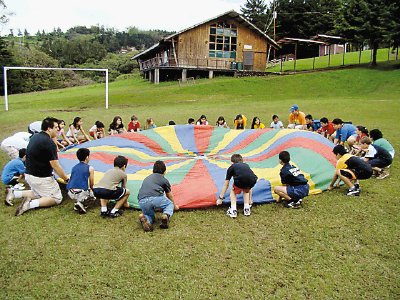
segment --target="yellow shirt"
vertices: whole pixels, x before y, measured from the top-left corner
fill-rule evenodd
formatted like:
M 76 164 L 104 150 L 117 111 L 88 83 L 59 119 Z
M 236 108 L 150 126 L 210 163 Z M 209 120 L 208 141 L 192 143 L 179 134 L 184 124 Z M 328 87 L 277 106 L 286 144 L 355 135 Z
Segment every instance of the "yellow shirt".
M 296 117 L 294 113 L 291 113 L 289 116 L 289 124 L 302 125 L 306 125 L 305 115 L 304 113 L 299 111 L 298 115 Z
M 341 169 L 347 169 L 348 166 L 347 166 L 345 162 L 351 157 L 354 156 L 348 153 L 345 154 L 337 161 L 336 169 L 338 170 Z
M 264 129 L 265 127 L 266 126 L 262 123 L 258 124 L 260 125 L 254 124 L 254 129 Z
M 243 123 L 243 127 L 246 128 L 247 120 L 247 118 L 243 115 L 242 114 Z M 236 120 L 234 120 L 234 129 L 237 129 L 238 123 L 238 121 Z

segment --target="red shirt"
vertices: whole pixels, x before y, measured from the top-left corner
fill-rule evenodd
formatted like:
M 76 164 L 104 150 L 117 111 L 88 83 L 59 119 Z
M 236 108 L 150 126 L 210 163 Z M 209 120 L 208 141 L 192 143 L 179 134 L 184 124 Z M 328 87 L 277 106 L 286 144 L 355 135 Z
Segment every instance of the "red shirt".
M 138 122 L 134 125 L 132 121 L 130 122 L 129 122 L 128 126 L 128 130 L 129 132 L 134 131 L 139 131 L 137 130 L 141 128 L 139 127 L 141 127 L 139 122 Z
M 335 132 L 335 127 L 334 129 L 333 125 L 331 121 L 328 121 L 328 125 L 321 127 L 318 131 L 326 133 L 326 134 L 331 135 Z

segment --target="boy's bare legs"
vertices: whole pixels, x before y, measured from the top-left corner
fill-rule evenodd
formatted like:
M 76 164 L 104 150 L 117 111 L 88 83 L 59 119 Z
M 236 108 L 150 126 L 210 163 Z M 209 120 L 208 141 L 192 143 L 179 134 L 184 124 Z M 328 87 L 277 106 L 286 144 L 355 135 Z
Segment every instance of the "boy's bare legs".
M 291 199 L 291 198 L 287 193 L 287 187 L 285 186 L 275 186 L 274 188 L 274 192 L 281 198 L 286 199 L 284 200 L 290 201 Z
M 237 198 L 235 193 L 234 192 L 233 187 L 230 192 L 231 207 L 233 210 L 237 210 Z
M 126 190 L 126 192 L 124 196 L 119 200 L 117 201 L 115 206 L 114 208 L 118 210 L 119 209 L 123 206 L 126 207 L 127 201 L 128 198 L 130 194 L 129 190 Z
M 251 189 L 249 192 L 245 192 L 243 191 L 244 208 L 244 215 L 246 216 L 250 216 L 251 212 L 250 209 L 251 193 Z

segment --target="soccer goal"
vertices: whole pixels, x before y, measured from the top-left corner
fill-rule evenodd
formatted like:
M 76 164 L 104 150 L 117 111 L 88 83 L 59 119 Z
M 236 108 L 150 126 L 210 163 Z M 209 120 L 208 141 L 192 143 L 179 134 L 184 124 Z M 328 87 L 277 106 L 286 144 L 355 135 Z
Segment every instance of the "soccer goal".
M 105 72 L 105 108 L 108 109 L 108 69 L 100 69 L 78 68 L 64 68 L 42 67 L 9 67 L 3 66 L 4 72 L 4 95 L 5 107 L 5 111 L 9 111 L 8 102 L 7 77 L 7 70 L 16 70 L 14 69 L 23 70 L 50 70 L 71 71 L 92 71 Z

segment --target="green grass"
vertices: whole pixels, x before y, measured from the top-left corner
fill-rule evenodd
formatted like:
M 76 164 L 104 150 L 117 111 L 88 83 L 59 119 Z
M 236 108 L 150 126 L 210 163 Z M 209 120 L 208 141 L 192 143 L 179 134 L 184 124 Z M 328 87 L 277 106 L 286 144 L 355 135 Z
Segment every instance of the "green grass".
M 126 298 L 173 299 L 395 299 L 400 297 L 399 232 L 399 165 L 397 156 L 391 168 L 391 177 L 381 181 L 372 179 L 362 183 L 362 195 L 357 198 L 343 196 L 344 188 L 308 197 L 302 210 L 287 210 L 276 204 L 256 206 L 251 217 L 232 220 L 224 216 L 225 208 L 179 211 L 174 216 L 169 230 L 144 234 L 137 221 L 139 211 L 127 211 L 122 218 L 105 220 L 99 217 L 98 209 L 93 209 L 86 215 L 76 215 L 72 209 L 72 202 L 67 200 L 57 207 L 29 212 L 18 218 L 13 216 L 15 209 L 0 205 L 0 221 L 3 229 L 0 234 L 0 299 L 42 299 L 46 298 L 71 299 L 121 299 Z M 398 64 L 391 63 L 375 69 L 363 68 L 278 77 L 244 78 L 217 78 L 213 80 L 198 80 L 194 86 L 179 87 L 177 82 L 163 83 L 157 86 L 135 77 L 120 80 L 110 84 L 110 110 L 104 110 L 104 86 L 98 85 L 61 90 L 10 96 L 10 111 L 0 113 L 0 138 L 4 138 L 11 133 L 24 130 L 30 122 L 51 115 L 65 119 L 69 124 L 76 115 L 83 117 L 85 129 L 98 119 L 108 124 L 116 113 L 127 122 L 131 114 L 136 114 L 142 122 L 151 115 L 159 126 L 173 118 L 177 123 L 185 123 L 188 117 L 197 118 L 204 113 L 212 123 L 222 114 L 231 124 L 236 113 L 244 113 L 249 119 L 257 114 L 267 125 L 275 112 L 286 124 L 290 105 L 298 103 L 301 110 L 319 117 L 340 117 L 371 128 L 380 128 L 399 154 L 400 146 L 397 124 L 400 107 L 400 69 Z M 6 155 L 0 153 L 0 165 L 7 163 Z
M 343 54 L 335 54 L 330 56 L 330 62 L 328 56 L 315 57 L 315 62 L 314 58 L 300 59 L 296 61 L 296 71 L 313 70 L 313 64 L 315 69 L 321 69 L 331 67 L 336 67 L 361 64 L 369 64 L 371 60 L 371 50 L 365 50 L 361 52 L 361 58 L 359 57 L 360 53 L 358 51 L 345 53 L 343 62 Z M 377 62 L 379 63 L 396 60 L 396 52 L 393 53 L 390 51 L 388 60 L 388 49 L 378 49 L 377 56 Z M 282 71 L 285 72 L 294 72 L 294 61 L 286 61 L 288 62 L 283 62 Z M 280 64 L 276 64 L 276 65 L 267 69 L 267 71 L 272 72 L 280 72 Z

